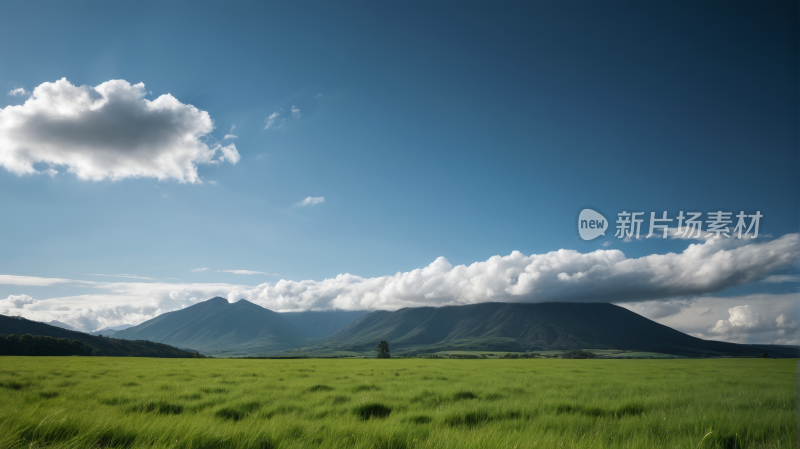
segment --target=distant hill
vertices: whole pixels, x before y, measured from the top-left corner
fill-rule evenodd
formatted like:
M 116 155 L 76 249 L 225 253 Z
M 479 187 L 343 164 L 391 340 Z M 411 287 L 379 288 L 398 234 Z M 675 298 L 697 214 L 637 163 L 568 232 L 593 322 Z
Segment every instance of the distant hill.
M 334 310 L 332 311 L 324 311 L 288 312 L 280 313 L 281 316 L 309 336 L 315 338 L 324 338 L 332 335 L 357 319 L 371 313 L 367 311 L 348 311 Z
M 79 330 L 65 323 L 55 320 L 51 321 L 43 324 L 47 324 L 53 326 L 75 331 L 79 331 Z
M 135 340 L 146 340 L 163 343 L 182 348 L 191 348 L 207 355 L 226 356 L 259 355 L 269 354 L 290 348 L 312 344 L 314 340 L 279 314 L 245 300 L 229 303 L 226 298 L 216 297 L 180 310 L 166 313 L 133 327 L 115 333 L 115 338 Z
M 119 325 L 108 327 L 91 332 L 88 333 L 91 335 L 102 335 L 106 337 L 114 337 L 117 332 L 134 326 L 129 324 L 128 324 Z
M 43 336 L 73 340 L 83 343 L 86 348 L 86 355 L 141 357 L 157 357 L 180 358 L 195 357 L 193 353 L 163 344 L 144 341 L 129 341 L 89 335 L 81 332 L 73 331 L 43 323 L 29 320 L 19 317 L 11 317 L 0 314 L 0 334 L 21 336 L 28 334 L 35 336 Z
M 765 352 L 778 356 L 797 357 L 797 349 L 792 347 L 746 345 L 704 340 L 690 336 L 655 322 L 619 306 L 603 303 L 549 303 L 527 304 L 484 303 L 460 306 L 406 308 L 394 312 L 376 311 L 359 319 L 313 347 L 319 349 L 361 352 L 373 350 L 379 341 L 388 340 L 393 352 L 430 352 L 448 349 L 507 351 L 527 351 L 561 349 L 622 349 L 690 356 L 719 355 L 759 355 Z

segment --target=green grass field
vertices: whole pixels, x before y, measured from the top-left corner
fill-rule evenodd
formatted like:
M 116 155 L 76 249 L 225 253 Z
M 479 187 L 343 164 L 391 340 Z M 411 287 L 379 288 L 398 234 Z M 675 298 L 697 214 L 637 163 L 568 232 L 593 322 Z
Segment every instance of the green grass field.
M 337 359 L 267 360 L 109 358 L 89 357 L 0 357 L 0 448 L 98 448 L 117 447 L 196 448 L 554 448 L 792 448 L 794 442 L 795 360 L 781 359 L 633 360 L 490 359 L 482 360 L 414 359 Z
M 592 349 L 583 349 L 593 353 L 598 357 L 617 358 L 684 358 L 675 355 L 659 353 L 635 351 Z M 486 356 L 486 358 L 501 358 L 507 353 L 520 355 L 528 354 L 524 352 L 502 351 L 471 351 L 464 350 L 460 351 L 440 351 L 433 354 L 442 356 L 457 355 L 465 355 Z M 556 356 L 566 352 L 569 350 L 547 350 L 545 351 L 533 351 L 537 354 L 544 356 Z

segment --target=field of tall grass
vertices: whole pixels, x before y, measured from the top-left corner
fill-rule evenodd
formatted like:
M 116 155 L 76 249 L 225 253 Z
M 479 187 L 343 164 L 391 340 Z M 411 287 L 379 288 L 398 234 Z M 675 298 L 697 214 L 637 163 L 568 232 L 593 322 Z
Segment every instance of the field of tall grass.
M 319 448 L 692 448 L 792 448 L 794 442 L 795 360 L 777 359 L 637 360 L 488 359 L 484 360 L 414 359 L 324 359 L 284 360 L 166 359 L 78 357 L 0 357 L 0 448 Z

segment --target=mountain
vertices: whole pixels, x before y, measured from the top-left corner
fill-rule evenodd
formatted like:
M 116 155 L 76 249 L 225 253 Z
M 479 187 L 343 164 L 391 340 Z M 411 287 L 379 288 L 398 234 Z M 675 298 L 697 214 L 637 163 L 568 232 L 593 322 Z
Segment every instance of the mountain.
M 372 351 L 380 340 L 388 341 L 394 353 L 434 352 L 444 350 L 530 351 L 560 349 L 610 349 L 633 350 L 690 356 L 717 355 L 759 355 L 765 352 L 778 356 L 797 357 L 797 348 L 759 345 L 746 345 L 704 340 L 690 336 L 650 320 L 619 306 L 603 303 L 547 303 L 529 304 L 483 303 L 474 305 L 435 307 L 405 308 L 394 312 L 376 311 L 357 320 L 312 348 L 317 349 L 363 352 Z
M 316 338 L 324 338 L 332 335 L 355 320 L 371 313 L 367 311 L 347 311 L 335 310 L 320 312 L 313 311 L 299 312 L 285 312 L 280 314 L 283 318 L 311 337 Z
M 162 344 L 143 341 L 129 341 L 93 336 L 80 332 L 69 330 L 43 323 L 29 320 L 19 317 L 11 317 L 0 314 L 0 334 L 22 336 L 26 334 L 78 341 L 84 344 L 86 355 L 115 356 L 127 356 L 186 358 L 196 356 L 193 353 Z
M 65 323 L 56 320 L 52 320 L 52 321 L 43 324 L 48 324 L 48 325 L 57 327 L 74 331 L 78 331 L 79 330 Z
M 171 345 L 182 348 L 190 348 L 208 355 L 225 356 L 266 355 L 290 348 L 309 345 L 315 341 L 306 334 L 277 313 L 269 310 L 243 299 L 231 304 L 226 298 L 216 297 L 180 310 L 166 313 L 136 326 L 119 331 L 115 334 L 116 338 L 132 340 L 147 340 Z
M 89 332 L 90 335 L 94 335 L 96 336 L 101 335 L 107 337 L 114 337 L 117 332 L 128 328 L 133 327 L 133 325 L 127 324 L 120 325 L 108 327 L 91 332 Z

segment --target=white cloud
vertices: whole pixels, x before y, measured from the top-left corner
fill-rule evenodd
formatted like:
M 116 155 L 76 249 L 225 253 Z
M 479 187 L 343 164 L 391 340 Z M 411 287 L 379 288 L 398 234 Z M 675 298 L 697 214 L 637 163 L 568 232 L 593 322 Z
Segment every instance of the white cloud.
M 26 96 L 31 94 L 27 91 L 23 88 L 17 88 L 8 92 L 7 96 Z
M 751 309 L 749 305 L 742 305 L 729 309 L 729 318 L 726 320 L 719 320 L 708 332 L 712 334 L 723 335 L 735 332 L 739 333 L 744 332 L 750 332 L 757 329 L 762 326 L 768 321 L 765 317 Z
M 209 185 L 210 184 L 214 186 L 218 186 L 218 182 L 214 180 L 210 180 L 212 181 L 209 181 Z
M 136 275 L 130 274 L 118 274 L 114 275 L 100 274 L 88 274 L 92 276 L 114 277 L 118 277 L 134 279 L 145 280 L 154 280 L 154 278 L 144 277 Z
M 485 261 L 454 267 L 442 256 L 425 268 L 373 278 L 344 274 L 320 281 L 293 281 L 284 279 L 259 285 L 146 282 L 103 283 L 18 276 L 0 276 L 0 282 L 21 285 L 54 285 L 78 282 L 106 293 L 41 300 L 17 310 L 26 317 L 46 321 L 56 319 L 82 329 L 90 329 L 126 323 L 138 323 L 162 313 L 178 309 L 215 296 L 222 296 L 234 301 L 244 298 L 275 311 L 340 309 L 349 310 L 393 310 L 408 307 L 472 304 L 491 301 L 512 302 L 572 301 L 579 302 L 613 302 L 632 309 L 665 325 L 708 338 L 788 344 L 798 339 L 796 329 L 786 317 L 797 317 L 797 295 L 754 295 L 738 298 L 696 297 L 755 281 L 797 260 L 800 252 L 800 234 L 788 234 L 780 238 L 762 243 L 711 241 L 691 245 L 680 254 L 655 254 L 628 260 L 620 250 L 598 250 L 587 254 L 565 249 L 528 256 L 515 252 L 507 256 L 494 256 Z M 728 310 L 748 304 L 751 314 L 740 312 L 732 315 Z M 754 316 L 763 327 L 743 332 Z M 246 270 L 221 270 L 239 274 L 268 274 Z M 53 310 L 53 306 L 66 306 L 71 310 L 60 313 Z M 710 332 L 720 320 L 729 322 L 720 324 L 717 335 Z
M 271 114 L 264 120 L 266 123 L 264 129 L 285 129 L 288 121 L 290 121 L 288 117 L 281 118 L 282 114 L 285 113 L 284 108 L 279 108 L 279 111 L 276 111 Z M 302 116 L 301 110 L 296 106 L 292 104 L 290 111 L 290 116 L 295 119 L 300 119 Z
M 232 164 L 236 164 L 240 160 L 240 156 L 234 144 L 230 144 L 222 147 L 220 149 L 223 155 L 220 159 L 220 161 L 226 160 Z
M 374 278 L 362 278 L 348 273 L 320 281 L 297 281 L 281 280 L 274 284 L 264 284 L 252 290 L 241 290 L 241 296 L 275 310 L 342 308 L 346 310 L 377 309 L 393 310 L 404 307 L 470 304 L 492 301 L 515 302 L 571 301 L 580 302 L 631 302 L 672 299 L 715 292 L 754 281 L 765 274 L 784 267 L 800 257 L 800 239 L 798 234 L 788 234 L 776 240 L 762 243 L 740 243 L 738 247 L 730 247 L 731 243 L 714 240 L 691 245 L 681 254 L 656 254 L 628 260 L 620 250 L 599 250 L 586 254 L 564 249 L 545 254 L 526 256 L 516 251 L 508 256 L 494 256 L 484 262 L 453 266 L 442 256 L 425 268 Z
M 323 97 L 323 94 L 321 93 L 319 93 L 313 98 L 317 99 L 315 98 L 319 98 Z
M 276 120 L 281 114 L 277 112 L 273 112 L 266 120 L 265 118 L 266 124 L 264 129 L 269 129 L 274 125 Z
M 606 247 L 610 246 L 613 243 L 610 241 L 606 241 L 602 243 L 601 246 Z
M 215 296 L 225 296 L 238 286 L 230 284 L 184 284 L 122 282 L 118 283 L 104 283 L 95 287 L 108 293 L 50 298 L 23 305 L 22 309 L 8 307 L 4 300 L 0 300 L 0 313 L 7 315 L 17 315 L 37 321 L 48 322 L 55 319 L 85 331 L 124 324 L 138 324 L 166 312 L 180 309 Z
M 786 317 L 797 317 L 799 313 L 797 294 L 756 294 L 741 296 L 706 296 L 660 301 L 618 304 L 662 324 L 700 338 L 742 343 L 781 344 L 800 344 L 800 334 L 796 323 Z
M 151 101 L 144 98 L 146 94 L 143 83 L 133 85 L 123 80 L 111 80 L 94 87 L 73 85 L 64 78 L 53 83 L 43 83 L 34 89 L 32 95 L 24 104 L 0 109 L 0 165 L 18 175 L 38 173 L 35 164 L 44 164 L 50 167 L 63 166 L 83 180 L 119 180 L 127 178 L 149 177 L 161 180 L 172 179 L 182 182 L 200 183 L 196 165 L 211 163 L 217 150 L 222 150 L 224 160 L 234 163 L 239 159 L 234 145 L 210 147 L 201 139 L 213 130 L 213 123 L 208 113 L 190 105 L 182 103 L 169 94 L 163 95 Z
M 238 138 L 238 135 L 234 135 L 233 132 L 235 128 L 235 125 L 232 125 L 229 131 L 223 138 L 223 140 L 230 139 L 234 139 Z
M 243 275 L 252 275 L 257 274 L 259 275 L 278 276 L 278 274 L 274 274 L 256 271 L 244 270 L 217 270 L 217 272 L 221 272 L 228 273 Z
M 58 284 L 72 283 L 91 284 L 96 284 L 96 282 L 84 281 L 79 281 L 67 279 L 55 278 L 46 278 L 27 276 L 4 275 L 0 275 L 0 284 L 23 286 L 52 286 Z
M 777 327 L 782 328 L 793 328 L 797 327 L 797 323 L 793 320 L 789 320 L 785 315 L 786 314 L 781 314 L 775 320 Z
M 5 299 L 0 300 L 0 310 L 6 310 L 2 313 L 7 314 L 8 309 L 21 309 L 28 305 L 32 304 L 36 301 L 31 297 L 22 293 L 22 295 L 10 295 Z
M 797 322 L 788 319 L 783 312 L 774 319 L 756 311 L 749 304 L 733 307 L 728 310 L 729 318 L 719 320 L 705 332 L 695 333 L 696 337 L 744 343 L 758 342 L 780 344 L 800 344 Z
M 209 271 L 209 268 L 195 268 L 197 269 L 192 269 L 191 272 L 200 272 Z
M 773 283 L 778 283 L 791 282 L 793 283 L 800 282 L 800 276 L 796 275 L 773 275 L 762 278 L 762 282 Z
M 323 197 L 308 197 L 303 200 L 296 205 L 303 206 L 314 205 L 319 204 L 325 202 L 325 198 Z

